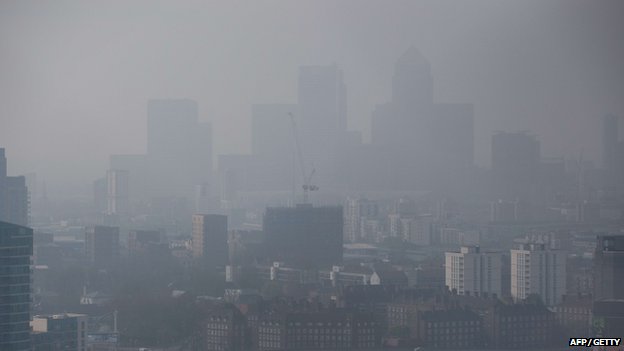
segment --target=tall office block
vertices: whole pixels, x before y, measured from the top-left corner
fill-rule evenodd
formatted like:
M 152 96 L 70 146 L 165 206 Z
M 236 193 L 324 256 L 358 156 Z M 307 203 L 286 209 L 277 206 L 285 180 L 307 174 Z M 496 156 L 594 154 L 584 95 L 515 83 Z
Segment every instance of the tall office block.
M 611 299 L 624 299 L 624 235 L 606 235 L 597 237 L 597 244 L 594 256 L 594 300 Z
M 0 221 L 4 221 L 25 226 L 29 223 L 29 197 L 28 190 L 26 186 L 26 180 L 24 176 L 7 176 L 7 161 L 4 148 L 0 148 Z
M 445 277 L 446 285 L 449 289 L 454 290 L 461 295 L 475 295 L 480 296 L 491 295 L 502 296 L 502 254 L 498 252 L 493 252 L 483 251 L 477 246 L 475 247 L 462 247 L 459 252 L 445 252 Z
M 129 172 L 126 170 L 107 170 L 107 214 L 121 215 L 125 215 L 129 213 Z
M 433 79 L 430 62 L 414 47 L 407 50 L 396 62 L 392 84 L 392 101 L 376 106 L 372 116 L 371 139 L 373 145 L 387 155 L 380 158 L 387 163 L 383 169 L 388 173 L 384 179 L 391 179 L 390 185 L 394 190 L 439 187 L 445 190 L 459 188 L 458 184 L 464 184 L 466 172 L 473 164 L 474 155 L 473 148 L 474 110 L 472 104 L 442 103 L 434 103 L 433 94 Z
M 536 243 L 530 243 L 528 244 L 522 244 L 521 249 L 511 250 L 511 294 L 515 301 L 519 301 L 523 300 L 533 294 L 539 295 L 542 300 L 546 305 L 551 306 L 555 305 L 562 301 L 562 297 L 566 294 L 566 260 L 567 256 L 564 251 L 549 249 L 546 244 Z
M 251 186 L 255 189 L 262 190 L 279 190 L 284 191 L 291 190 L 294 175 L 298 181 L 301 177 L 298 163 L 294 163 L 296 154 L 294 134 L 290 114 L 298 116 L 298 107 L 294 104 L 257 104 L 252 106 L 252 153 L 254 160 L 253 174 Z
M 30 335 L 31 281 L 31 272 L 30 267 L 33 250 L 33 231 L 29 228 L 5 222 L 0 222 L 0 350 L 7 351 L 27 351 L 31 348 Z
M 537 180 L 540 163 L 540 144 L 535 136 L 524 133 L 513 133 L 499 132 L 493 135 L 491 144 L 492 158 L 492 173 L 494 185 L 495 196 L 507 200 L 513 200 L 517 198 L 526 199 L 534 191 Z
M 228 256 L 227 235 L 227 216 L 223 215 L 209 214 L 195 214 L 192 218 L 192 245 L 193 257 L 202 262 L 205 266 L 210 268 L 219 267 L 224 267 L 227 263 Z
M 85 231 L 85 253 L 88 261 L 96 267 L 101 268 L 108 266 L 114 263 L 119 256 L 119 227 L 99 226 L 95 226 L 91 227 L 87 227 Z
M 199 123 L 198 118 L 198 107 L 195 101 L 187 99 L 155 99 L 148 102 L 147 154 L 148 174 L 151 180 L 150 193 L 155 196 L 184 196 L 192 198 L 195 185 L 199 185 L 209 181 L 212 169 L 212 132 L 210 123 Z
M 347 125 L 346 96 L 346 87 L 344 83 L 342 70 L 334 66 L 304 66 L 299 68 L 298 89 L 299 115 L 297 116 L 297 125 L 303 153 L 303 159 L 309 172 L 313 164 L 316 169 L 315 179 L 321 187 L 335 182 L 335 174 L 337 166 L 337 159 L 336 155 L 339 139 L 343 137 L 346 132 Z
M 342 263 L 343 225 L 343 212 L 342 207 L 314 207 L 308 203 L 294 207 L 267 208 L 264 217 L 263 226 L 269 259 L 276 261 L 283 261 L 288 264 L 305 268 L 310 267 L 329 267 Z

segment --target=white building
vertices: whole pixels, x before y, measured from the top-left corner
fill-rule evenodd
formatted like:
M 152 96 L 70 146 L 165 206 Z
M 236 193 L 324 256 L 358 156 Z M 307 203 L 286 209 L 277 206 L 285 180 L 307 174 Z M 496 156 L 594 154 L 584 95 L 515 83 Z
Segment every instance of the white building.
M 378 214 L 378 206 L 376 202 L 365 199 L 357 198 L 348 198 L 345 204 L 344 211 L 344 235 L 345 241 L 353 243 L 356 242 L 360 242 L 369 238 L 365 236 L 366 234 L 361 222 L 363 222 L 369 219 L 375 219 Z
M 550 249 L 546 244 L 540 243 L 530 243 L 528 244 L 522 244 L 520 249 L 515 250 L 511 250 L 511 294 L 515 301 L 520 301 L 526 299 L 529 295 L 534 294 L 539 295 L 544 303 L 549 306 L 555 305 L 562 301 L 562 297 L 566 292 L 566 252 L 563 251 Z
M 446 286 L 452 290 L 456 290 L 459 295 L 482 295 L 486 294 L 491 295 L 501 296 L 502 292 L 501 280 L 502 274 L 502 254 L 499 252 L 489 252 L 483 251 L 478 246 L 462 247 L 459 252 L 445 252 L 445 278 Z

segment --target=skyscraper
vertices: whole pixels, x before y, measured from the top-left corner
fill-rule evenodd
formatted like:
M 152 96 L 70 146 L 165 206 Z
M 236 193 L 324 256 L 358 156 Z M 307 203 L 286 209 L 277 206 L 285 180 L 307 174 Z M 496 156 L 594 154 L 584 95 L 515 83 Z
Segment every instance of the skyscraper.
M 426 58 L 414 47 L 410 47 L 399 59 L 395 66 L 395 71 L 392 80 L 392 103 L 399 107 L 400 110 L 411 113 L 422 112 L 432 108 L 433 102 L 433 78 L 430 64 Z
M 264 216 L 263 227 L 269 259 L 273 261 L 283 261 L 288 264 L 304 268 L 315 267 L 328 267 L 342 263 L 343 227 L 343 212 L 342 207 L 314 207 L 309 204 L 300 204 L 295 207 L 267 208 Z
M 299 68 L 298 91 L 299 113 L 297 117 L 297 127 L 300 138 L 304 163 L 309 173 L 313 165 L 316 170 L 316 178 L 322 187 L 328 184 L 335 184 L 335 180 L 337 165 L 337 159 L 336 155 L 339 139 L 345 136 L 347 126 L 346 93 L 346 87 L 344 83 L 342 70 L 333 64 L 332 66 L 304 66 Z
M 598 236 L 596 248 L 594 256 L 594 300 L 611 299 L 624 299 L 624 235 L 606 235 L 604 236 Z
M 291 190 L 294 175 L 298 181 L 301 177 L 298 165 L 293 158 L 296 154 L 294 136 L 290 114 L 298 115 L 298 107 L 294 104 L 257 104 L 252 106 L 252 154 L 254 159 L 253 176 L 253 187 L 262 190 L 279 190 L 284 191 Z M 293 169 L 296 164 L 297 168 Z
M 156 99 L 148 101 L 147 147 L 148 175 L 152 182 L 150 189 L 153 196 L 184 196 L 191 200 L 195 186 L 209 182 L 212 169 L 212 135 L 210 123 L 198 123 L 198 107 L 196 101 L 185 99 Z
M 29 228 L 5 222 L 0 222 L 0 277 L 0 324 L 0 350 L 7 351 L 25 351 L 30 350 L 30 319 L 31 297 L 31 272 L 30 267 L 33 250 L 33 231 Z
M 546 244 L 536 243 L 522 244 L 521 249 L 511 250 L 511 294 L 515 301 L 521 301 L 533 294 L 539 295 L 542 300 L 546 305 L 551 306 L 558 304 L 566 293 L 566 260 L 567 254 L 563 251 L 549 249 Z
M 195 258 L 208 268 L 223 267 L 227 264 L 228 255 L 227 236 L 228 238 L 227 227 L 227 216 L 214 214 L 194 214 L 192 218 L 192 245 L 193 257 Z
M 523 132 L 515 133 L 498 132 L 492 136 L 491 150 L 492 152 L 492 172 L 494 189 L 496 197 L 506 200 L 514 200 L 518 198 L 526 200 L 535 189 L 540 163 L 540 144 L 536 137 Z
M 391 164 L 383 168 L 390 170 L 389 178 L 394 189 L 398 190 L 439 187 L 447 191 L 453 187 L 460 188 L 457 184 L 464 184 L 466 172 L 473 164 L 474 155 L 473 148 L 473 138 L 474 110 L 472 104 L 434 103 L 433 94 L 433 78 L 429 61 L 414 47 L 407 50 L 397 61 L 392 82 L 392 101 L 376 106 L 372 117 L 371 140 L 373 145 L 386 154 Z
M 29 203 L 28 190 L 26 186 L 26 180 L 24 176 L 7 176 L 7 161 L 4 148 L 0 148 L 0 221 L 4 221 L 24 226 L 28 225 L 29 219 Z
M 502 254 L 498 252 L 491 252 L 483 251 L 478 246 L 474 247 L 462 247 L 459 252 L 445 252 L 445 274 L 446 286 L 452 290 L 456 290 L 459 295 L 472 295 L 483 296 L 484 294 L 502 296 L 502 288 L 501 284 L 502 270 Z
M 129 213 L 129 172 L 126 170 L 111 170 L 113 169 L 107 171 L 107 214 L 116 215 L 125 215 Z
M 88 261 L 96 267 L 99 268 L 103 268 L 113 264 L 119 256 L 119 227 L 99 226 L 94 226 L 85 228 L 85 253 Z

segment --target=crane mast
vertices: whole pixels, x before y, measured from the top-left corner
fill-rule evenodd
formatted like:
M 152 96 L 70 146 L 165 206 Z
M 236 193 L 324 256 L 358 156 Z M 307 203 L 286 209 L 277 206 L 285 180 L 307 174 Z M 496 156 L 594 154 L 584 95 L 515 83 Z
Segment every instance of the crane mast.
M 297 130 L 296 122 L 293 114 L 289 112 L 293 134 L 294 139 L 298 155 L 302 177 L 303 183 L 302 187 L 303 191 L 303 203 L 305 204 L 309 203 L 309 192 L 314 191 L 320 190 L 318 186 L 311 184 L 312 180 L 312 176 L 316 173 L 314 167 L 309 174 L 306 173 L 302 150 L 301 147 L 298 135 Z

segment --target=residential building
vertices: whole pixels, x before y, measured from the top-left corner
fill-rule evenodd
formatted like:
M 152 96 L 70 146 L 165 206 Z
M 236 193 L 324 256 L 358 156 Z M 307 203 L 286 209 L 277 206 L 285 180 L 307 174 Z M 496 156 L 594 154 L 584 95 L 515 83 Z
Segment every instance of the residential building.
M 548 310 L 545 306 L 538 303 L 523 303 L 510 305 L 498 304 L 492 307 L 484 316 L 484 324 L 487 337 L 487 346 L 491 348 L 505 348 L 528 349 L 546 348 L 548 346 L 552 345 L 552 341 L 556 339 L 556 318 L 554 313 Z
M 567 255 L 565 251 L 550 249 L 546 244 L 540 243 L 528 243 L 521 245 L 520 249 L 511 250 L 511 294 L 515 301 L 522 301 L 533 295 L 538 295 L 547 306 L 553 306 L 561 302 L 563 297 L 566 293 L 566 263 Z
M 458 293 L 460 295 L 472 295 L 485 296 L 489 295 L 502 296 L 502 255 L 500 252 L 484 251 L 478 246 L 462 247 L 459 252 L 445 252 L 445 280 L 447 288 Z
M 245 316 L 233 305 L 228 303 L 215 306 L 208 311 L 206 319 L 204 323 L 202 345 L 198 349 L 209 351 L 244 351 L 249 350 L 249 335 Z
M 597 237 L 597 243 L 594 255 L 594 300 L 611 299 L 624 299 L 624 280 L 621 278 L 624 277 L 624 235 L 605 235 Z

